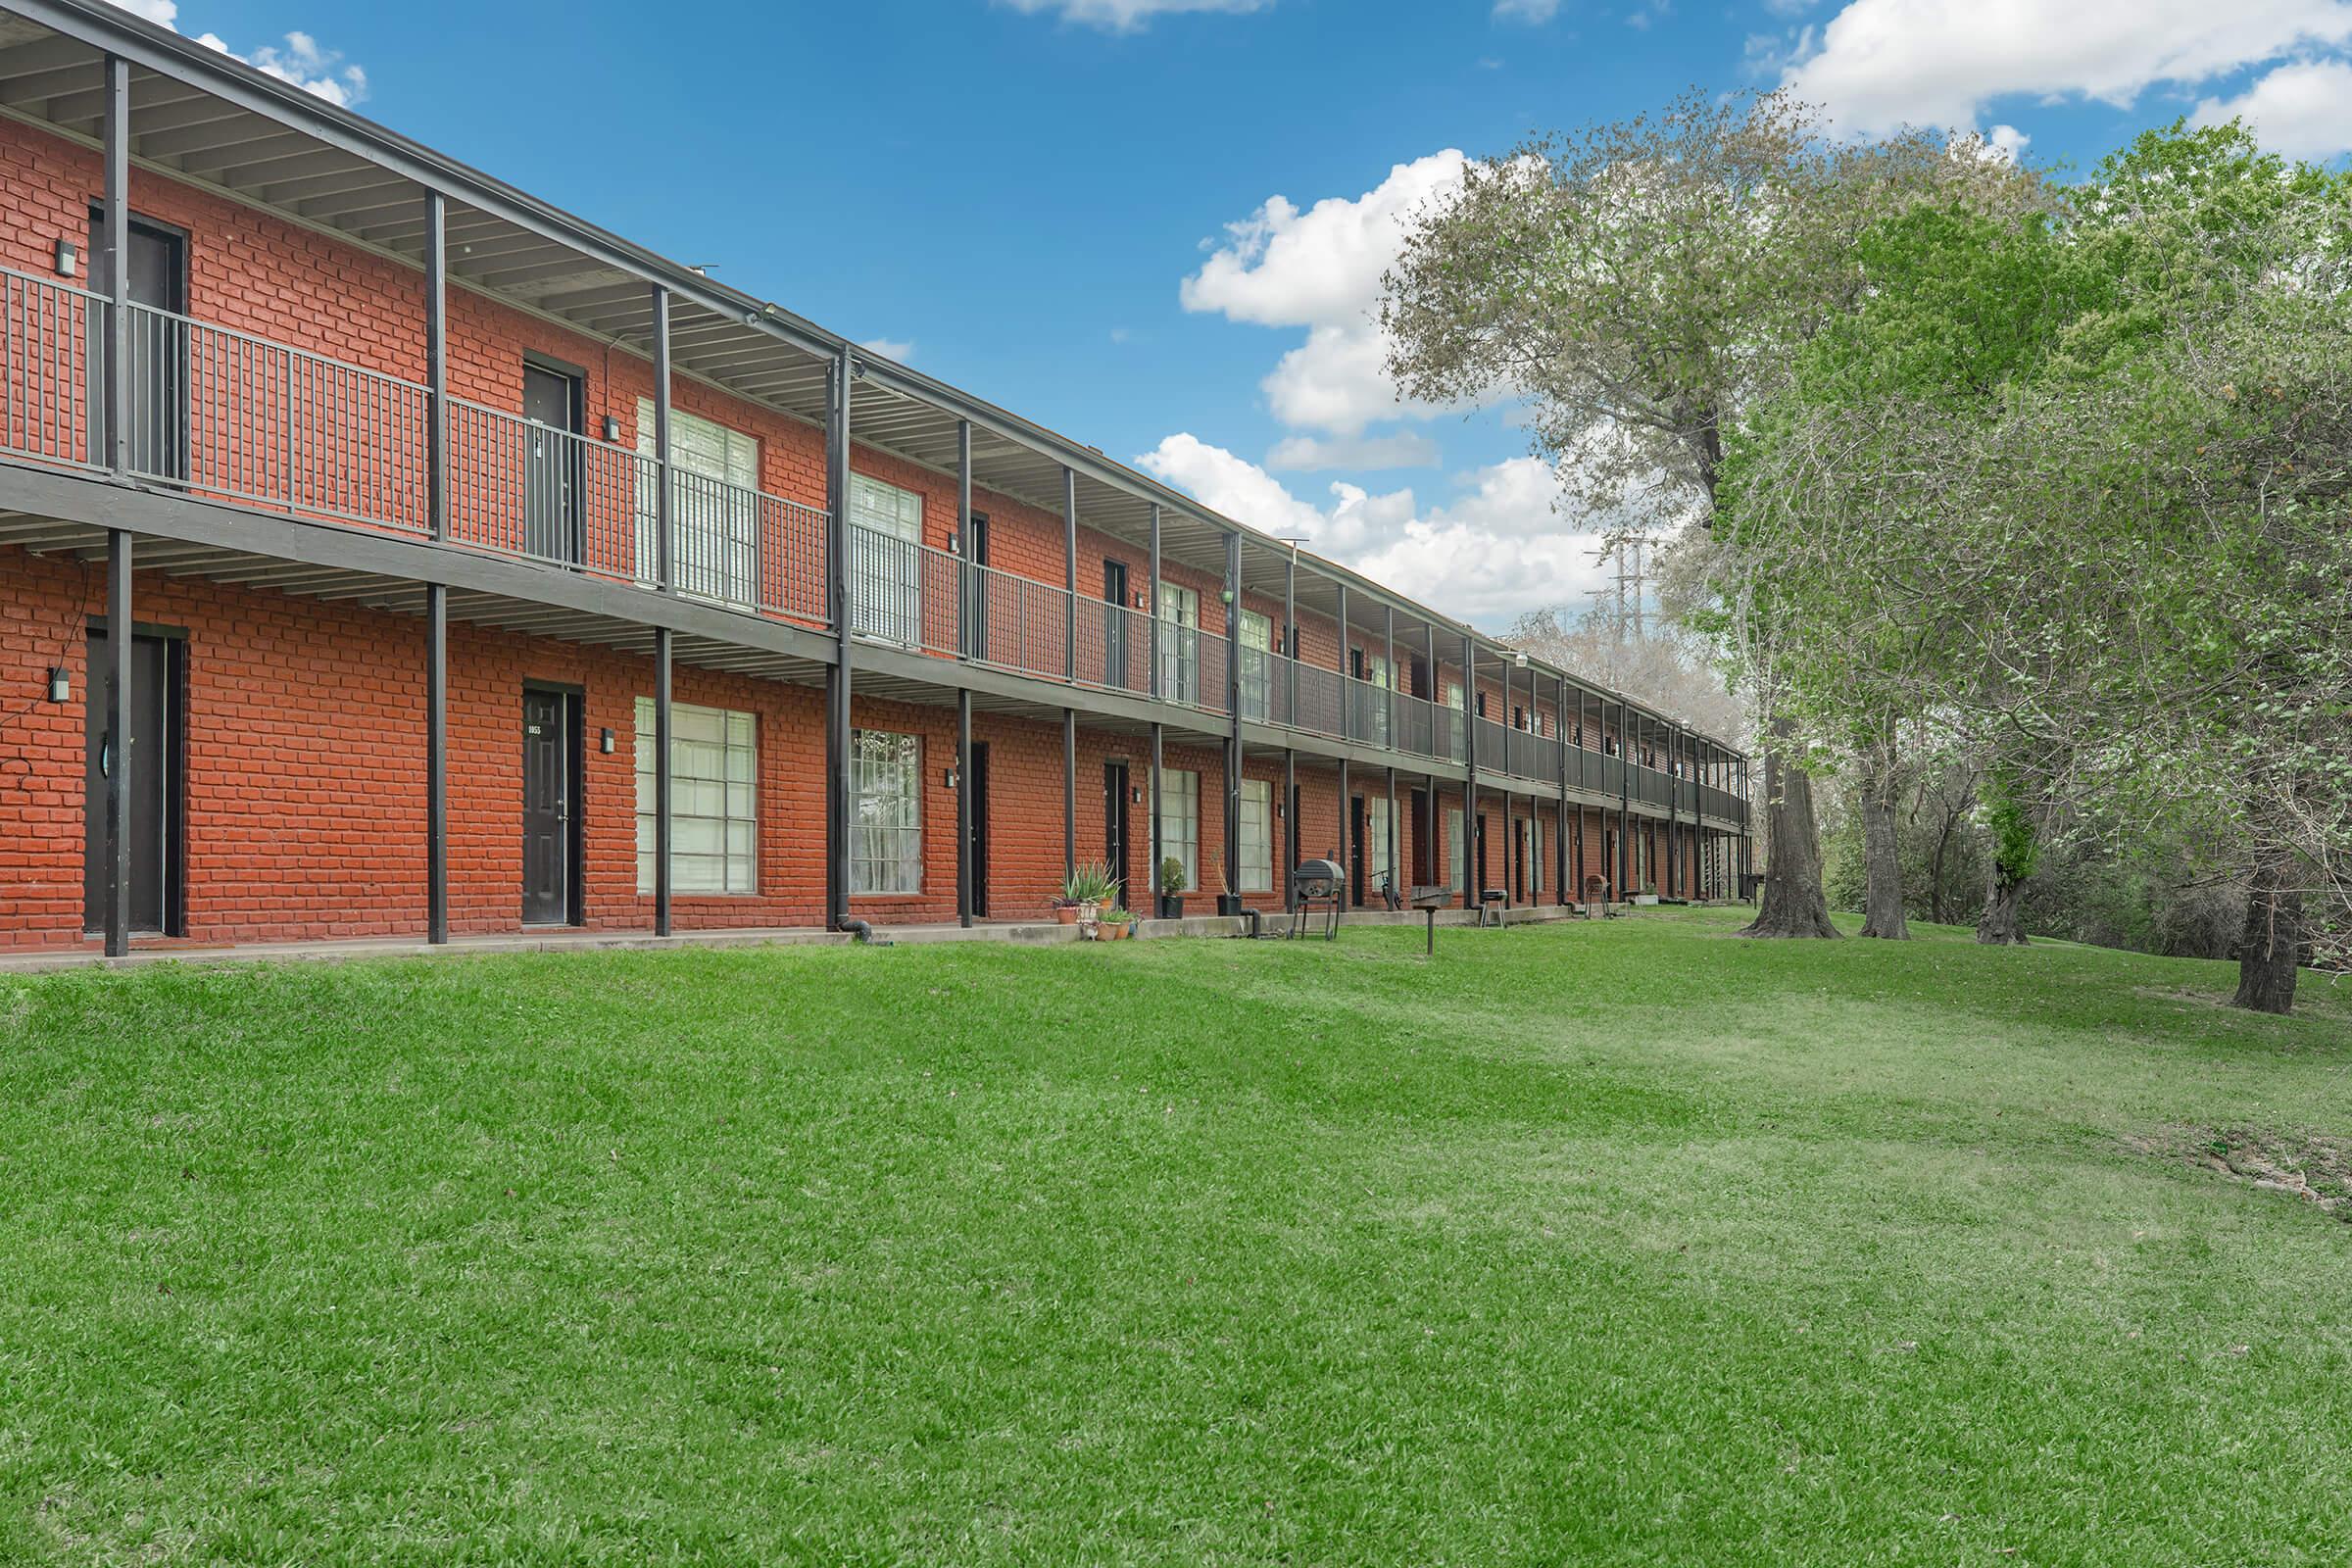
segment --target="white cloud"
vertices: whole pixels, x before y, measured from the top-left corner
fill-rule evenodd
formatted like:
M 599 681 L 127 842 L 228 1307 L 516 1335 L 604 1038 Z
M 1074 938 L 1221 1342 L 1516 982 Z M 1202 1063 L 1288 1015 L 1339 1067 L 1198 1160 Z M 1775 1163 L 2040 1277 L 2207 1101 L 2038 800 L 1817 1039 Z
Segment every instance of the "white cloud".
M 1120 33 L 1138 30 L 1155 16 L 1188 13 L 1249 13 L 1272 4 L 1272 0 L 1005 0 L 1015 10 L 1027 15 L 1051 12 L 1067 22 Z
M 347 65 L 339 52 L 322 48 L 312 34 L 298 30 L 286 32 L 281 45 L 264 45 L 248 55 L 238 53 L 217 34 L 207 31 L 193 41 L 238 60 L 340 107 L 351 107 L 366 98 L 368 84 L 365 70 L 357 65 Z M 177 31 L 178 7 L 174 0 L 109 0 L 115 6 L 149 22 Z
M 1804 100 L 1823 105 L 1843 125 L 1856 132 L 1881 132 L 1902 124 L 1971 128 L 1985 103 L 2008 94 L 2089 98 L 2126 109 L 2150 85 L 2198 83 L 2306 48 L 2352 40 L 2352 0 L 1851 0 L 1821 31 L 1818 47 L 1788 68 L 1783 81 Z
M 1402 587 L 1448 615 L 1498 628 L 1522 611 L 1576 601 L 1600 578 L 1591 554 L 1598 535 L 1571 527 L 1553 509 L 1558 486 L 1548 465 L 1531 456 L 1512 459 L 1457 477 L 1453 497 L 1425 511 L 1410 488 L 1376 495 L 1345 481 L 1329 485 L 1327 506 L 1300 499 L 1258 466 L 1188 434 L 1178 434 L 1137 460 L 1139 466 L 1195 495 L 1211 508 L 1270 533 L 1304 536 L 1317 553 Z
M 2192 122 L 2202 126 L 2240 117 L 2252 127 L 2265 147 L 2287 157 L 2325 163 L 2352 148 L 2352 64 L 2339 60 L 2302 60 L 2278 67 L 2261 77 L 2246 92 L 2227 101 L 2209 96 L 2198 104 Z
M 1360 471 L 1435 466 L 1441 459 L 1436 442 L 1417 431 L 1404 430 L 1378 436 L 1326 439 L 1295 435 L 1278 442 L 1268 455 L 1265 466 L 1276 471 L 1312 471 L 1347 468 Z
M 1427 406 L 1399 405 L 1384 368 L 1385 346 L 1374 319 L 1382 274 L 1397 255 L 1406 221 L 1422 205 L 1459 180 L 1467 160 L 1459 150 L 1449 149 L 1393 168 L 1379 185 L 1355 198 L 1327 198 L 1302 211 L 1281 194 L 1271 197 L 1247 219 L 1228 225 L 1226 238 L 1179 290 L 1184 309 L 1266 326 L 1308 328 L 1307 342 L 1289 352 L 1262 384 L 1273 414 L 1286 424 L 1353 437 L 1375 418 L 1435 413 Z
M 898 340 L 885 337 L 878 337 L 859 343 L 861 347 L 878 356 L 903 364 L 910 363 L 916 346 L 911 340 Z
M 2012 125 L 2004 123 L 1993 126 L 1986 136 L 1986 143 L 2001 158 L 2013 163 L 2020 158 L 2031 141 L 2031 137 Z
M 1494 20 L 1540 24 L 1549 22 L 1557 13 L 1560 0 L 1495 0 L 1493 10 Z

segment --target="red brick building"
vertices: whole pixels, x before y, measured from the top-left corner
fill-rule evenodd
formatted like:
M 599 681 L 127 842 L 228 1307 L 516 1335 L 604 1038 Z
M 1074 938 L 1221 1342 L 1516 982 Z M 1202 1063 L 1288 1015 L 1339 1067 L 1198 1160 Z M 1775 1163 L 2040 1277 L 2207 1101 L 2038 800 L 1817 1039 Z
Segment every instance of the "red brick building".
M 655 929 L 1040 918 L 1073 861 L 1109 860 L 1142 906 L 1161 857 L 1182 860 L 1194 913 L 1220 896 L 1274 910 L 1299 859 L 1340 860 L 1355 901 L 1378 904 L 1385 879 L 1552 904 L 1604 895 L 1729 896 L 1745 856 L 1744 758 L 1335 564 L 1265 537 L 1075 442 L 658 257 L 224 57 L 91 0 L 7 0 L 0 26 L 0 946 L 502 932 L 538 924 Z

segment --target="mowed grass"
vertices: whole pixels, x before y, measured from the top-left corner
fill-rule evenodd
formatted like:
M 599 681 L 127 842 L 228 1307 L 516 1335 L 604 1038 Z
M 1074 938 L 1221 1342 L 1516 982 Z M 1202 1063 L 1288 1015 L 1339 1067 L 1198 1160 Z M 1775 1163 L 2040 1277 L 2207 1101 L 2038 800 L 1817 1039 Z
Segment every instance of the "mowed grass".
M 1945 930 L 1909 945 L 1742 943 L 1735 911 L 1664 912 L 1601 924 L 1446 934 L 1431 965 L 1414 931 L 1349 931 L 1342 943 L 693 952 L 95 973 L 0 980 L 0 1562 L 2330 1564 L 2352 1559 L 2352 1229 L 2310 1203 L 2134 1147 L 2181 1128 L 2352 1132 L 2352 1003 L 2307 986 L 2307 1016 L 2278 1021 L 2224 1010 L 2230 969 L 2063 947 L 1985 951 Z

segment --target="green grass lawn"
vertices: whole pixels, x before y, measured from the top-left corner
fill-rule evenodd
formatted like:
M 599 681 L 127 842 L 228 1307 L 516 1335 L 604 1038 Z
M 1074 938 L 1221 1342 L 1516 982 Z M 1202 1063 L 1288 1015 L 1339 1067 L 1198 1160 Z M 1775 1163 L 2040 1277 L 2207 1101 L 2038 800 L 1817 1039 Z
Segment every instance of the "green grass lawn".
M 2195 1163 L 2207 1137 L 2296 1141 L 2352 1132 L 2352 1000 L 2306 987 L 2307 1015 L 2283 1021 L 2224 1010 L 2230 970 L 2068 947 L 1984 950 L 1944 929 L 1909 945 L 1742 943 L 1734 910 L 1443 937 L 1432 966 L 1414 930 L 1349 931 L 1340 946 L 1223 943 L 601 954 L 0 978 L 0 1562 L 2336 1564 L 2352 1558 L 2352 1228 L 2315 1204 Z

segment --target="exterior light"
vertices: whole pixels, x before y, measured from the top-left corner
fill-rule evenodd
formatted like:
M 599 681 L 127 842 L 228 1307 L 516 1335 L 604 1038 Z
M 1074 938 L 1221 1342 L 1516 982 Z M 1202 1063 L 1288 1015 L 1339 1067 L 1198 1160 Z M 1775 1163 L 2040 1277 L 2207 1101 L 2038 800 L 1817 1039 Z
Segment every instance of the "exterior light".
M 616 416 L 608 415 L 602 419 L 603 437 L 607 443 L 617 443 L 620 438 L 620 423 Z
M 71 279 L 76 276 L 79 270 L 79 251 L 74 241 L 59 237 L 55 245 L 55 270 L 58 276 Z
M 1519 651 L 1515 656 L 1514 662 L 1515 666 L 1523 669 L 1528 667 L 1530 662 L 1527 654 L 1523 651 Z
M 959 787 L 959 776 L 957 770 L 954 767 L 949 767 L 944 772 L 944 787 L 952 792 Z
M 62 665 L 52 667 L 48 675 L 48 701 L 57 704 L 66 704 L 71 698 L 70 676 L 66 668 Z
M 601 754 L 610 755 L 614 754 L 616 747 L 615 733 L 611 727 L 601 729 L 599 746 Z
M 1131 804 L 1142 806 L 1144 800 L 1144 792 L 1140 785 L 1131 786 Z

